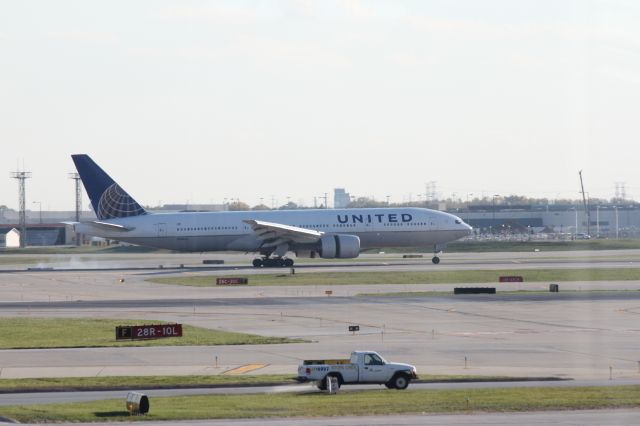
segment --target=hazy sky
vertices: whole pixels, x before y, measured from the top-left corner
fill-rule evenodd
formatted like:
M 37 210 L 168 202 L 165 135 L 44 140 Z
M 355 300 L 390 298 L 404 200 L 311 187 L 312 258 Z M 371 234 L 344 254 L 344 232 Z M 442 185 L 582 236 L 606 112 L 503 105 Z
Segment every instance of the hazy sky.
M 630 1 L 497 1 L 328 1 L 18 1 L 0 0 L 0 166 L 5 176 L 0 182 L 0 203 L 17 208 L 17 183 L 8 176 L 23 164 L 34 174 L 27 187 L 27 207 L 40 200 L 44 209 L 74 209 L 71 153 L 87 153 L 142 204 L 222 202 L 226 198 L 239 198 L 251 204 L 274 197 L 283 205 L 287 198 L 313 205 L 313 197 L 343 186 L 352 194 L 401 201 L 424 194 L 425 182 L 436 181 L 441 195 L 522 194 L 543 197 L 578 197 L 578 170 L 584 169 L 586 189 L 592 196 L 613 197 L 615 182 L 625 182 L 627 194 L 640 198 L 640 24 L 640 2 Z

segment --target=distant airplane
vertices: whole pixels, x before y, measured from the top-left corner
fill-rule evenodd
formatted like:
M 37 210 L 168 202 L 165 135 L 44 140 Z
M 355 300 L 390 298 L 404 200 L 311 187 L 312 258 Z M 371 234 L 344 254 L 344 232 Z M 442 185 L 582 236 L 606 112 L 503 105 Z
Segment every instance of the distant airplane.
M 125 191 L 85 153 L 72 156 L 98 220 L 73 224 L 77 233 L 85 234 L 150 247 L 190 252 L 223 251 L 235 251 L 259 253 L 260 257 L 253 260 L 253 267 L 293 266 L 294 260 L 287 256 L 294 252 L 299 257 L 356 258 L 362 249 L 383 248 L 432 247 L 434 252 L 433 263 L 438 264 L 440 260 L 437 254 L 450 242 L 470 234 L 472 228 L 456 216 L 443 212 L 422 208 L 378 208 L 216 212 L 187 212 L 165 213 L 148 212 Z

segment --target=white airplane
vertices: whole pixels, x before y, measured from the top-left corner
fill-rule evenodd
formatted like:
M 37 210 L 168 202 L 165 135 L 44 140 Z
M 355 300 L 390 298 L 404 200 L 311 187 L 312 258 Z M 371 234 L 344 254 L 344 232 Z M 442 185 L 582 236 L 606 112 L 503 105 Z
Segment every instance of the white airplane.
M 423 208 L 379 208 L 217 212 L 188 212 L 164 213 L 148 212 L 126 192 L 85 153 L 72 156 L 98 220 L 74 224 L 75 232 L 139 245 L 187 252 L 228 251 L 255 252 L 262 256 L 253 260 L 253 266 L 293 266 L 293 259 L 287 256 L 294 252 L 298 257 L 357 258 L 361 250 L 371 248 L 434 247 L 433 264 L 439 263 L 438 253 L 450 242 L 470 234 L 472 229 L 458 217 L 447 213 Z

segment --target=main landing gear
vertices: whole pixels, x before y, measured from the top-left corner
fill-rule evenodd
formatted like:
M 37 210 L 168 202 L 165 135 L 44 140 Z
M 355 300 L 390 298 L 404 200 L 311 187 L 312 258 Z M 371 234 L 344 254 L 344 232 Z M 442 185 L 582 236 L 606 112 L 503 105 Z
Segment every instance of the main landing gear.
M 435 256 L 432 259 L 432 263 L 437 265 L 438 263 L 439 265 L 440 259 L 437 255 L 433 255 Z
M 287 258 L 278 257 L 274 258 L 266 257 L 258 258 L 254 259 L 252 263 L 254 267 L 258 268 L 261 267 L 293 267 L 294 263 L 293 259 Z

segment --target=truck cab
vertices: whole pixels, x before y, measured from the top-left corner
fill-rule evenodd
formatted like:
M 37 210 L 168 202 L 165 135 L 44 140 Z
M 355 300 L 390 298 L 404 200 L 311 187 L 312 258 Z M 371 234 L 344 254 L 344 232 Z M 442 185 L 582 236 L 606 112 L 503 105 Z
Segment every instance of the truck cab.
M 405 389 L 411 380 L 417 378 L 416 370 L 414 366 L 408 364 L 388 362 L 375 351 L 353 351 L 349 359 L 306 360 L 298 367 L 298 379 L 302 381 L 315 381 L 320 389 L 325 389 L 327 377 L 337 377 L 338 385 L 347 384 L 383 384 L 388 388 Z

